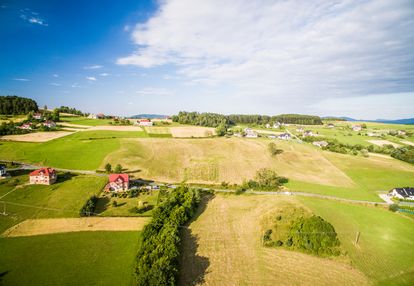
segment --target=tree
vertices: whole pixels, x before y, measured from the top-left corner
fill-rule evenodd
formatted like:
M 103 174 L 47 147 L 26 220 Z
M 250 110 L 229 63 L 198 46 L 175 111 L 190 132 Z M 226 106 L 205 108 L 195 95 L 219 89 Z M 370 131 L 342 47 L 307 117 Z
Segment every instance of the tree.
M 283 150 L 282 149 L 278 149 L 275 143 L 271 142 L 270 144 L 269 142 L 268 148 L 272 156 L 276 156 L 275 155 L 283 153 Z
M 105 166 L 105 170 L 107 173 L 111 173 L 112 171 L 112 167 L 110 163 L 107 163 Z
M 51 118 L 51 120 L 55 121 L 56 122 L 60 121 L 59 111 L 56 107 L 53 111 Z
M 43 109 L 46 111 L 47 109 L 48 111 L 48 109 L 47 105 L 44 105 Z
M 114 170 L 114 173 L 118 173 L 116 174 L 122 173 L 123 168 L 122 167 L 120 164 L 117 164 Z
M 227 131 L 227 127 L 225 123 L 223 121 L 216 129 L 216 134 L 219 136 L 223 136 L 225 135 Z
M 258 184 L 259 188 L 276 188 L 280 186 L 280 178 L 275 171 L 272 170 L 267 168 L 263 168 L 258 170 L 255 177 L 255 180 Z

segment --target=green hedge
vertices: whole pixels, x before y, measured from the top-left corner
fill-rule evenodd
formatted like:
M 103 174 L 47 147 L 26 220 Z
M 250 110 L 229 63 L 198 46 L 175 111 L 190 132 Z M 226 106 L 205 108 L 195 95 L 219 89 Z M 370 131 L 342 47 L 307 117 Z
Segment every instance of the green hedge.
M 83 206 L 80 211 L 80 216 L 92 216 L 96 214 L 94 213 L 98 199 L 98 197 L 94 195 L 90 197 Z

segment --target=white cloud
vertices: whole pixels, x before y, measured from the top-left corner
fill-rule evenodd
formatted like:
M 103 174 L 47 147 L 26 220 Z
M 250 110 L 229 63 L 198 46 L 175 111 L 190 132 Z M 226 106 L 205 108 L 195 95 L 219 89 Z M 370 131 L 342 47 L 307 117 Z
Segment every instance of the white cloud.
M 130 31 L 131 27 L 129 25 L 125 25 L 123 29 L 126 33 L 127 32 Z
M 103 67 L 102 65 L 89 65 L 91 66 L 88 66 L 82 67 L 86 70 L 99 69 Z
M 23 78 L 15 78 L 12 80 L 25 82 L 30 81 L 29 79 Z
M 96 77 L 91 76 L 87 76 L 86 79 L 92 81 L 96 81 L 97 80 Z
M 56 83 L 49 83 L 49 85 L 55 86 L 59 86 L 62 84 Z
M 74 83 L 70 86 L 73 88 L 80 88 L 81 87 L 78 83 Z
M 111 75 L 108 73 L 103 73 L 99 74 L 100 76 L 105 77 Z
M 410 0 L 399 0 L 391 1 L 381 0 L 295 1 L 262 0 L 258 1 L 236 0 L 161 0 L 158 12 L 146 22 L 138 24 L 133 31 L 132 37 L 138 48 L 133 54 L 116 60 L 119 65 L 133 65 L 148 68 L 169 64 L 176 65 L 177 73 L 196 85 L 230 86 L 239 97 L 268 98 L 268 102 L 276 105 L 287 98 L 304 105 L 330 97 L 341 97 L 408 91 L 414 91 L 414 31 L 413 26 L 414 6 Z
M 60 76 L 57 74 L 53 74 L 53 77 L 58 78 Z
M 20 10 L 20 18 L 32 24 L 37 24 L 43 26 L 48 26 L 48 25 L 45 20 L 38 16 L 40 14 L 29 9 L 27 8 L 25 9 Z
M 137 94 L 141 96 L 162 96 L 171 95 L 174 93 L 171 91 L 163 88 L 147 87 L 140 90 L 136 91 Z

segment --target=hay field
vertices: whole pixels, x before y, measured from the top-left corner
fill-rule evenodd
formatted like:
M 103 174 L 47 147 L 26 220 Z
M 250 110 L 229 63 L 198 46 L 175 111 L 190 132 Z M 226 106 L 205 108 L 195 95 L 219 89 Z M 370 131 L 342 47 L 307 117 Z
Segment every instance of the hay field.
M 142 230 L 145 225 L 149 222 L 150 218 L 138 217 L 131 217 L 127 218 L 123 217 L 109 217 L 105 218 L 101 217 L 87 217 L 83 218 L 60 218 L 38 219 L 28 219 L 12 227 L 4 232 L 1 236 L 8 237 L 12 237 L 29 236 L 49 234 L 86 231 L 135 231 Z
M 216 134 L 215 129 L 216 128 L 204 127 L 187 126 L 185 127 L 170 127 L 170 130 L 173 137 L 178 138 L 189 138 L 196 137 L 194 138 L 203 137 L 210 137 Z
M 247 140 L 236 138 L 192 139 L 160 139 L 154 138 L 128 139 L 121 139 L 121 148 L 108 155 L 102 163 L 101 168 L 108 162 L 116 162 L 132 170 L 140 169 L 139 176 L 167 182 L 179 182 L 184 181 L 198 183 L 220 183 L 224 181 L 232 183 L 241 183 L 246 179 L 253 178 L 258 169 L 267 167 L 276 170 L 279 174 L 294 179 L 320 184 L 339 186 L 352 186 L 353 182 L 348 176 L 324 157 L 322 152 L 304 144 L 296 144 L 289 142 L 278 142 L 277 146 L 285 151 L 281 154 L 273 158 L 267 148 L 270 140 Z
M 189 227 L 184 233 L 181 263 L 180 285 L 193 285 L 194 281 L 203 285 L 366 285 L 370 283 L 361 272 L 351 266 L 348 259 L 344 258 L 326 259 L 291 251 L 263 247 L 261 243 L 262 231 L 260 224 L 264 214 L 277 208 L 283 207 L 290 202 L 301 205 L 293 198 L 283 198 L 279 196 L 228 196 L 218 195 L 208 203 L 205 210 Z
M 145 131 L 150 134 L 171 134 L 170 128 L 168 127 L 145 127 Z
M 25 134 L 15 135 L 10 135 L 0 136 L 1 141 L 2 140 L 14 141 L 25 142 L 46 142 L 52 140 L 72 134 L 73 134 L 73 132 L 61 131 L 51 131 L 49 132 L 38 132 Z
M 107 125 L 98 125 L 100 126 L 95 126 L 88 129 L 86 130 L 91 131 L 131 131 L 143 131 L 143 129 L 141 127 L 137 126 L 125 126 Z
M 366 140 L 369 142 L 378 146 L 389 145 L 391 145 L 395 147 L 396 148 L 401 147 L 401 145 L 387 140 Z

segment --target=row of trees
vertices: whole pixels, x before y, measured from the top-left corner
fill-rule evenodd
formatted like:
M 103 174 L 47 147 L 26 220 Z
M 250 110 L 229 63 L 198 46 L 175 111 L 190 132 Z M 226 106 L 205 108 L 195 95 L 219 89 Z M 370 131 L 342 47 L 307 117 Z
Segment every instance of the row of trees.
M 291 124 L 316 125 L 323 124 L 321 118 L 317 116 L 294 114 L 285 114 L 273 116 L 261 115 L 225 115 L 213 113 L 208 113 L 188 112 L 182 111 L 172 117 L 173 122 L 179 122 L 177 123 L 212 127 L 227 126 L 239 124 L 258 125 L 272 124 L 277 122 Z
M 34 100 L 27 98 L 15 96 L 0 96 L 0 114 L 13 115 L 27 114 L 31 111 L 38 111 L 38 106 L 36 102 Z
M 284 184 L 288 182 L 288 178 L 282 176 L 278 176 L 276 172 L 270 169 L 266 168 L 262 168 L 257 171 L 255 177 L 249 181 L 245 181 L 242 185 L 242 189 L 251 189 L 261 191 L 274 191 L 280 188 Z
M 83 113 L 82 111 L 75 109 L 77 108 L 72 108 L 65 106 L 59 106 L 61 107 L 57 108 L 58 112 L 63 113 L 74 114 L 72 115 L 86 116 L 89 114 L 87 113 Z
M 177 282 L 178 266 L 178 260 L 180 253 L 180 244 L 179 227 L 186 223 L 194 214 L 200 199 L 200 191 L 195 189 L 190 189 L 184 185 L 170 191 L 166 200 L 163 202 L 154 210 L 151 222 L 145 226 L 142 235 L 142 242 L 137 255 L 136 276 L 136 281 L 138 285 L 175 285 Z
M 116 165 L 114 169 L 112 169 L 112 165 L 109 163 L 108 163 L 105 165 L 105 169 L 106 173 L 113 173 L 117 174 L 122 173 L 123 169 L 123 167 L 119 164 Z

